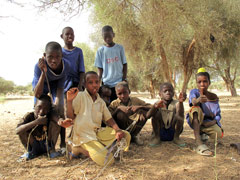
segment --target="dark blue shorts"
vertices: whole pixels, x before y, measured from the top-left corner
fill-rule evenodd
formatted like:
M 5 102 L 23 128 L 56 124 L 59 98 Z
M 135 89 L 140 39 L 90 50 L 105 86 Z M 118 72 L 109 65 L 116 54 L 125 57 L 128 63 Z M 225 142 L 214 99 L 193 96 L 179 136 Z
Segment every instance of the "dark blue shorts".
M 29 147 L 29 148 L 28 152 L 35 156 L 37 156 L 41 155 L 45 153 L 47 153 L 46 142 L 46 140 L 39 141 L 35 140 L 34 139 L 33 145 Z
M 171 127 L 169 129 L 165 129 L 165 128 L 160 129 L 160 137 L 161 141 L 172 141 L 174 138 L 175 129 Z

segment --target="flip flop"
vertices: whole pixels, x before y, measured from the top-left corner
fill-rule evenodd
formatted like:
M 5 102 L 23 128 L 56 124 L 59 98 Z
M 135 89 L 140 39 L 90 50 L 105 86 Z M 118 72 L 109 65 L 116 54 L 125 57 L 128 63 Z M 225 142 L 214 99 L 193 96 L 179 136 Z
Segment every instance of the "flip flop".
M 64 155 L 59 152 L 53 151 L 55 152 L 51 152 L 49 155 L 50 158 L 54 158 L 59 157 Z
M 199 154 L 203 156 L 212 156 L 213 154 L 208 147 L 204 144 L 200 145 L 196 148 L 196 150 L 195 151 Z M 208 152 L 207 151 L 212 153 L 210 154 L 205 152 Z
M 230 146 L 236 148 L 239 155 L 240 155 L 240 143 L 231 143 Z

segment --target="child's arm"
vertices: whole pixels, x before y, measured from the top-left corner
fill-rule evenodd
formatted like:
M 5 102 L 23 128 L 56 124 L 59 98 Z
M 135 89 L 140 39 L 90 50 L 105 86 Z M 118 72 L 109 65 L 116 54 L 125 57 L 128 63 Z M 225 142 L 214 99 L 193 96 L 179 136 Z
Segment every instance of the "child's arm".
M 102 81 L 103 68 L 99 68 L 98 66 L 98 72 L 99 80 Z
M 124 136 L 124 132 L 121 130 L 113 119 L 112 117 L 111 119 L 107 120 L 106 123 L 107 125 L 113 128 L 116 132 L 116 138 L 118 141 L 122 139 Z
M 177 115 L 183 118 L 184 118 L 184 107 L 183 103 L 186 99 L 187 96 L 186 93 L 182 93 L 182 91 L 179 95 L 179 100 L 178 98 L 179 102 L 176 107 L 176 109 Z
M 40 67 L 41 73 L 41 74 L 36 86 L 35 85 L 34 92 L 34 96 L 38 98 L 42 95 L 44 87 L 45 75 L 47 71 L 47 68 L 46 63 L 44 59 L 44 57 L 42 58 L 40 58 L 38 64 L 39 69 Z
M 83 85 L 83 81 L 85 73 L 84 72 L 80 72 L 79 75 L 79 77 L 80 81 L 79 79 L 78 89 L 79 91 L 83 91 L 82 87 Z
M 31 129 L 37 125 L 47 125 L 47 118 L 45 117 L 41 117 L 37 118 L 37 119 L 25 124 L 23 124 L 21 125 L 16 128 L 16 134 L 20 134 L 27 131 Z
M 148 112 L 147 111 L 146 118 L 148 119 L 156 114 L 158 108 L 161 108 L 165 106 L 163 100 L 159 100 L 161 101 L 158 101 L 155 103 L 154 104 Z
M 127 78 L 127 63 L 125 64 L 123 64 L 123 75 L 122 79 L 124 82 Z
M 75 119 L 76 115 L 75 116 L 73 108 L 72 104 L 73 100 L 77 95 L 78 93 L 79 92 L 77 88 L 72 88 L 68 91 L 67 92 L 67 117 L 71 119 Z

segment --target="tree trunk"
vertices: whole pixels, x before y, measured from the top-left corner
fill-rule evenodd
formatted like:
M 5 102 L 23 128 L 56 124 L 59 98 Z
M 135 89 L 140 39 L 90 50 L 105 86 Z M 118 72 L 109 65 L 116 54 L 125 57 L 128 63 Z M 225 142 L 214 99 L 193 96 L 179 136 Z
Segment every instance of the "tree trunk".
M 164 49 L 160 43 L 158 48 L 160 53 L 160 54 L 162 62 L 162 69 L 164 77 L 164 81 L 171 82 L 172 82 L 169 71 L 169 66 L 167 60 L 166 54 Z
M 154 84 L 152 78 L 150 80 L 149 86 L 150 96 L 151 94 L 151 99 L 154 99 L 156 97 L 155 94 L 155 89 Z
M 234 84 L 234 81 L 230 81 L 229 88 L 230 88 L 231 96 L 236 97 L 237 96 L 237 92 Z
M 194 49 L 195 39 L 193 39 L 191 43 L 185 47 L 183 45 L 183 54 L 182 58 L 183 72 L 184 79 L 182 89 L 181 91 L 184 92 L 186 92 L 189 80 L 190 80 L 193 70 L 194 64 Z

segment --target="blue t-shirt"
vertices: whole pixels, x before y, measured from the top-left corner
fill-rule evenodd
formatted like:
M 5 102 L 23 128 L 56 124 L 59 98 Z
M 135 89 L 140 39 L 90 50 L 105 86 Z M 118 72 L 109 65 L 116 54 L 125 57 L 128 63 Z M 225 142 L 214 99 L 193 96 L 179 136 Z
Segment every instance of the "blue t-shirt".
M 220 124 L 221 116 L 221 112 L 218 99 L 215 101 L 210 101 L 203 103 L 200 104 L 200 108 L 202 109 L 204 116 L 204 121 L 209 121 L 216 120 L 219 127 L 221 127 L 221 122 Z M 192 103 L 192 99 L 200 97 L 200 93 L 198 89 L 193 89 L 190 91 L 189 100 L 189 105 L 190 107 L 193 106 Z M 189 119 L 189 114 L 187 114 L 186 119 L 191 128 L 192 126 Z M 211 113 L 215 115 L 214 119 L 212 119 L 211 114 Z
M 66 79 L 64 91 L 66 91 L 74 84 L 79 84 L 80 79 L 79 77 L 79 73 L 81 72 L 85 72 L 84 60 L 83 53 L 81 49 L 77 47 L 74 48 L 74 49 L 70 51 L 63 48 L 62 47 L 63 59 L 64 60 L 69 63 L 70 69 L 70 70 Z
M 57 88 L 64 88 L 65 81 L 69 71 L 69 64 L 63 60 L 62 59 L 63 65 L 63 69 L 61 73 L 59 74 L 55 74 L 50 68 L 47 63 L 47 76 L 49 83 L 51 91 L 53 97 L 54 102 L 56 97 Z M 42 72 L 40 68 L 38 66 L 38 62 L 35 66 L 34 71 L 34 77 L 32 83 L 33 90 L 35 88 L 38 82 Z M 48 89 L 46 78 L 44 84 L 43 94 L 48 94 L 49 90 Z
M 95 66 L 103 69 L 102 80 L 104 84 L 110 86 L 111 88 L 116 86 L 117 83 L 122 81 L 123 73 L 123 64 L 125 64 L 127 63 L 123 46 L 118 44 L 116 44 L 112 47 L 109 47 L 103 46 L 98 49 L 95 60 Z

